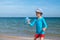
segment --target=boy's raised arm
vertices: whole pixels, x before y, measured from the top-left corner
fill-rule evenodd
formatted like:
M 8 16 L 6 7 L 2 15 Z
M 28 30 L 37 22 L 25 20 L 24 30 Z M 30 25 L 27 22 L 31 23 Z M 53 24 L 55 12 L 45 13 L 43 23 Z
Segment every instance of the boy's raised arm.
M 31 23 L 29 19 L 28 23 L 30 26 L 34 26 L 34 25 L 36 21 L 36 19 L 32 22 Z

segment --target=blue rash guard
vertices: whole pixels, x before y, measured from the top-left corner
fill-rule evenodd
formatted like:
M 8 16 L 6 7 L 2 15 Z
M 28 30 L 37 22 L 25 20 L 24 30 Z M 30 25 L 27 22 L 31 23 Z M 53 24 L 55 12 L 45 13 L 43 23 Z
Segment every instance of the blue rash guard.
M 31 26 L 34 26 L 32 25 L 36 24 L 36 34 L 45 34 L 45 31 L 44 33 L 43 28 L 47 28 L 47 25 L 44 18 L 42 17 L 40 18 L 35 19 L 32 23 L 28 24 Z

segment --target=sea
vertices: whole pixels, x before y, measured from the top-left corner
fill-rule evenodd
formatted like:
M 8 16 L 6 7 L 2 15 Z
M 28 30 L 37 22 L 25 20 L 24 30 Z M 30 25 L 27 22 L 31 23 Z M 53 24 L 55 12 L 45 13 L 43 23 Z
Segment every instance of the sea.
M 35 33 L 36 29 L 36 25 L 35 25 L 32 27 L 31 27 L 27 24 L 25 22 L 25 17 L 0 17 L 0 34 L 8 35 L 17 36 L 33 36 Z M 47 23 L 48 27 L 46 31 L 46 35 L 49 36 L 55 36 L 60 37 L 60 17 L 45 17 L 45 19 Z M 31 21 L 32 22 L 35 18 L 36 17 L 30 17 Z

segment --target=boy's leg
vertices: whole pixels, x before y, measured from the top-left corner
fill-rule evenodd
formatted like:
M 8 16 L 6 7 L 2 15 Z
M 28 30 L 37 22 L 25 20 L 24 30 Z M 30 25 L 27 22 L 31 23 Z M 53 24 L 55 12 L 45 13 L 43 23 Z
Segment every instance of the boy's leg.
M 34 40 L 38 39 L 36 38 L 34 38 Z
M 40 40 L 44 40 L 44 37 L 41 37 Z
M 35 36 L 34 40 L 38 40 L 37 39 L 39 36 L 39 34 L 35 34 Z
M 44 40 L 45 36 L 44 34 L 40 34 L 40 40 Z

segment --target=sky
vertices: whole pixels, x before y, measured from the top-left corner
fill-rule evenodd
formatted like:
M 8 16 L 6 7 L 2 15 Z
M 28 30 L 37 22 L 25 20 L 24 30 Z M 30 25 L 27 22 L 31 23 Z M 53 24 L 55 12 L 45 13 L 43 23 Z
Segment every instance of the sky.
M 24 17 L 28 16 L 29 17 L 35 17 L 35 15 L 36 17 L 35 12 L 37 8 L 41 9 L 42 13 L 43 11 L 43 16 L 46 17 L 60 17 L 60 0 L 0 0 L 0 17 Z

